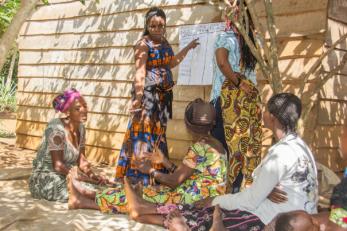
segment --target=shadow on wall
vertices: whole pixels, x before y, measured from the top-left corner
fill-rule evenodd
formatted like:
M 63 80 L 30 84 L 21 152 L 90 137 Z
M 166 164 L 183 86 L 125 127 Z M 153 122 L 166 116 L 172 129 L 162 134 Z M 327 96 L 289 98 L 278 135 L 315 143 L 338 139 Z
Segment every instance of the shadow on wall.
M 156 5 L 164 6 L 164 10 L 167 14 L 167 29 L 168 39 L 177 51 L 178 37 L 177 25 L 216 21 L 220 16 L 213 16 L 219 13 L 214 6 L 207 6 L 204 1 L 192 1 L 190 5 L 183 0 L 167 1 L 155 1 L 143 3 L 127 1 L 101 1 L 97 4 L 93 1 L 87 1 L 85 7 L 78 2 L 58 3 L 40 7 L 26 24 L 22 30 L 20 45 L 20 81 L 18 89 L 20 96 L 18 102 L 19 106 L 18 119 L 23 122 L 17 124 L 17 130 L 30 135 L 25 121 L 38 121 L 46 123 L 52 118 L 57 116 L 50 107 L 51 101 L 57 93 L 71 87 L 78 89 L 86 98 L 90 112 L 87 127 L 98 132 L 99 137 L 88 138 L 87 145 L 96 147 L 107 148 L 111 154 L 112 149 L 119 149 L 122 139 L 113 140 L 112 137 L 123 134 L 127 126 L 128 116 L 127 108 L 129 101 L 134 72 L 133 46 L 141 36 L 144 23 L 144 15 L 151 6 Z M 206 9 L 208 14 L 203 14 L 198 9 Z M 101 158 L 97 157 L 101 161 L 106 160 Z
M 88 138 L 87 144 L 91 147 L 101 147 L 112 152 L 111 148 L 119 150 L 122 139 L 114 140 L 115 135 L 120 138 L 126 127 L 128 118 L 127 107 L 130 97 L 130 92 L 135 70 L 134 68 L 133 47 L 141 36 L 144 23 L 144 15 L 149 8 L 155 5 L 162 6 L 167 15 L 167 38 L 177 52 L 178 46 L 178 25 L 215 22 L 220 20 L 220 13 L 217 6 L 208 5 L 204 0 L 187 1 L 183 0 L 156 0 L 143 2 L 118 0 L 113 2 L 101 1 L 97 4 L 93 1 L 87 1 L 85 7 L 78 2 L 57 3 L 46 6 L 40 6 L 23 28 L 21 40 L 19 46 L 21 52 L 20 56 L 19 83 L 18 90 L 21 95 L 18 100 L 20 107 L 19 120 L 23 120 L 47 122 L 56 115 L 50 107 L 51 99 L 58 93 L 67 88 L 74 87 L 82 92 L 86 97 L 90 112 L 87 127 L 98 132 L 98 137 Z M 321 54 L 325 36 L 327 0 L 290 1 L 280 0 L 273 4 L 274 10 L 280 58 L 279 64 L 285 87 L 285 91 L 296 93 L 300 85 L 303 71 L 307 70 Z M 341 97 L 346 89 L 342 77 L 335 77 L 321 90 L 320 97 L 329 99 L 327 86 L 333 83 L 334 89 L 333 95 L 340 93 Z M 264 104 L 271 94 L 271 89 L 265 80 L 259 75 L 258 80 Z M 325 115 L 333 115 L 326 106 L 331 104 L 322 104 L 320 100 L 318 120 L 330 121 L 330 125 L 337 123 L 327 119 Z M 175 92 L 176 102 L 182 102 L 181 105 L 188 101 L 187 97 L 182 97 L 182 92 L 191 92 L 192 88 L 177 86 Z M 328 148 L 335 147 L 336 140 L 334 131 L 327 130 L 324 134 L 324 142 Z M 265 24 L 265 15 L 264 7 L 258 1 L 256 7 L 261 23 Z M 315 75 L 304 90 L 309 93 L 315 86 Z M 200 91 L 206 99 L 209 89 L 201 87 L 193 87 Z M 17 130 L 26 130 L 25 122 L 17 124 Z M 319 123 L 317 130 L 322 129 L 327 125 Z M 174 70 L 176 79 L 178 70 Z M 333 55 L 327 58 L 333 60 Z M 98 159 L 105 160 L 105 156 Z M 177 120 L 183 124 L 182 119 Z

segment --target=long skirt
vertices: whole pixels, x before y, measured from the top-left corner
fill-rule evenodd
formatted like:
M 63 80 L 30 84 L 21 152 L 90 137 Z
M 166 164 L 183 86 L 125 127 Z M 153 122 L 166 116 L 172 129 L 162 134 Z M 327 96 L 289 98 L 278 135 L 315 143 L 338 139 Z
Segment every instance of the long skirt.
M 163 206 L 158 206 L 157 211 L 165 216 L 171 211 L 178 209 L 183 217 L 186 223 L 192 231 L 209 231 L 213 223 L 213 218 L 214 206 L 208 207 L 201 209 L 196 208 L 192 205 L 165 205 Z M 222 219 L 224 227 L 228 230 L 233 231 L 260 231 L 264 229 L 265 224 L 255 215 L 246 211 L 238 210 L 226 210 L 222 209 Z M 163 223 L 166 225 L 166 222 Z
M 162 91 L 155 86 L 150 86 L 144 88 L 144 95 L 142 101 L 142 110 L 133 115 L 129 122 L 117 163 L 115 176 L 116 180 L 122 179 L 125 176 L 129 177 L 135 183 L 142 181 L 143 185 L 146 186 L 155 182 L 150 180 L 149 175 L 139 172 L 134 164 L 133 165 L 134 160 L 142 160 L 147 158 L 150 156 L 145 156 L 144 153 L 151 153 L 155 147 L 159 148 L 168 157 L 168 151 L 166 137 L 167 120 L 172 117 L 172 91 Z M 160 164 L 158 165 L 153 165 L 154 168 L 162 172 L 167 173 L 168 171 Z
M 251 95 L 247 95 L 245 91 L 234 86 L 228 85 L 226 80 L 223 84 L 221 94 L 221 104 L 225 136 L 226 142 L 228 146 L 229 156 L 228 183 L 229 187 L 231 186 L 241 172 L 243 176 L 241 190 L 246 186 L 251 184 L 253 180 L 252 177 L 253 170 L 257 167 L 261 160 L 262 134 L 262 127 L 261 123 L 262 117 L 260 96 L 258 91 L 254 84 L 250 80 L 244 79 L 243 81 L 249 85 L 252 89 Z

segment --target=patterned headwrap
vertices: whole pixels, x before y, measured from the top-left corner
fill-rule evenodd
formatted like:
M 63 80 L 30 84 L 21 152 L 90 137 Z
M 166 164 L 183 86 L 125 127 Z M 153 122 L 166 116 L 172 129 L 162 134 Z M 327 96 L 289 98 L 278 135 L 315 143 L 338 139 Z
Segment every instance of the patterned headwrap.
M 67 111 L 75 100 L 75 99 L 79 99 L 81 96 L 79 92 L 76 89 L 72 88 L 71 89 L 64 91 L 64 93 L 57 96 L 53 101 L 53 107 L 56 111 L 63 112 L 63 113 Z
M 342 208 L 337 207 L 332 209 L 330 213 L 329 220 L 334 223 L 343 228 L 347 228 L 347 210 L 346 210 Z

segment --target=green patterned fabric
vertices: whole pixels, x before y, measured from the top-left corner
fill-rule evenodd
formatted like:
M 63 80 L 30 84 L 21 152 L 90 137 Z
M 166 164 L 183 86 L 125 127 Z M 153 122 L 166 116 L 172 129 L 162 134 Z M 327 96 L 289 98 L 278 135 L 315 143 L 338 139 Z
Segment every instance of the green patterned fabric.
M 29 179 L 29 187 L 32 197 L 39 199 L 44 199 L 52 201 L 61 201 L 66 202 L 68 199 L 68 194 L 66 182 L 66 176 L 60 174 L 53 169 L 52 159 L 50 151 L 63 151 L 65 164 L 69 168 L 76 165 L 81 149 L 85 147 L 85 129 L 82 123 L 79 128 L 80 136 L 80 143 L 77 149 L 67 140 L 67 135 L 61 119 L 57 118 L 50 121 L 44 133 L 43 138 L 36 157 L 33 161 L 33 167 L 32 174 Z
M 226 166 L 226 159 L 225 155 L 218 152 L 208 144 L 199 142 L 191 146 L 182 163 L 195 170 L 193 174 L 180 185 L 175 190 L 163 185 L 150 186 L 143 188 L 143 198 L 147 201 L 158 204 L 191 204 L 205 198 L 224 194 L 226 189 L 226 175 L 227 171 Z M 96 202 L 102 212 L 115 213 L 127 213 L 127 204 L 123 186 L 121 184 L 116 187 L 104 190 L 96 195 Z
M 329 220 L 341 227 L 343 228 L 347 228 L 347 210 L 346 210 L 342 208 L 333 208 L 330 213 Z

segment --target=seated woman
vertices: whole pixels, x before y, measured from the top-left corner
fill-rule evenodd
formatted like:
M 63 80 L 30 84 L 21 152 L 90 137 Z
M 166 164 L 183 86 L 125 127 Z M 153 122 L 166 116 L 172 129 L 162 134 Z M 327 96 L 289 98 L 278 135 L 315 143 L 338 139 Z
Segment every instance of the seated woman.
M 29 179 L 29 188 L 32 196 L 37 199 L 43 199 L 51 201 L 59 201 L 66 202 L 68 199 L 68 194 L 66 181 L 66 177 L 72 168 L 77 165 L 79 168 L 87 177 L 91 182 L 100 182 L 105 180 L 95 175 L 92 171 L 85 157 L 85 128 L 83 124 L 87 118 L 87 106 L 85 101 L 77 90 L 71 89 L 56 97 L 53 102 L 54 109 L 65 114 L 66 118 L 56 118 L 51 120 L 48 124 L 43 136 L 42 142 L 38 150 L 36 158 L 33 161 L 33 168 L 32 173 Z
M 147 186 L 140 190 L 141 197 L 156 208 L 154 203 L 171 205 L 174 204 L 191 204 L 204 198 L 217 196 L 225 193 L 226 183 L 226 155 L 222 144 L 210 135 L 210 131 L 215 123 L 215 111 L 212 105 L 204 102 L 200 99 L 196 99 L 186 107 L 185 116 L 185 123 L 188 129 L 193 134 L 194 143 L 189 149 L 181 164 L 177 167 L 172 163 L 157 149 L 152 155 L 151 163 L 148 161 L 134 161 L 138 171 L 151 176 L 151 180 L 156 181 L 162 185 L 157 186 Z M 98 193 L 89 192 L 81 188 L 79 182 L 72 179 L 69 185 L 71 192 L 69 203 L 74 208 L 88 208 L 99 209 L 103 212 L 124 213 L 128 212 L 127 205 L 127 201 L 122 183 Z M 167 174 L 157 171 L 153 166 L 156 164 L 162 164 L 172 172 Z
M 180 226 L 182 230 L 199 230 L 197 229 L 209 230 L 212 225 L 212 217 L 214 210 L 213 205 L 219 205 L 222 209 L 222 224 L 229 230 L 262 230 L 278 213 L 296 210 L 304 210 L 310 213 L 316 212 L 318 196 L 317 177 L 317 173 L 314 159 L 310 150 L 303 140 L 295 132 L 297 122 L 301 113 L 301 103 L 299 98 L 292 94 L 286 93 L 283 93 L 272 96 L 267 105 L 267 111 L 264 115 L 264 125 L 271 130 L 278 142 L 269 149 L 268 153 L 254 172 L 254 181 L 252 185 L 241 192 L 234 194 L 229 194 L 223 195 L 196 203 L 195 206 L 177 206 L 180 215 L 175 217 L 168 223 L 170 228 L 174 229 Z M 125 184 L 126 194 L 128 201 L 131 216 L 141 222 L 163 225 L 164 216 L 158 213 L 158 209 L 154 206 L 141 200 L 136 194 L 129 184 Z M 286 193 L 288 198 L 286 202 L 278 204 L 271 201 L 268 196 L 278 184 Z M 182 220 L 186 220 L 185 224 Z
M 319 230 L 318 227 L 322 230 L 328 231 L 333 230 L 339 231 L 340 230 L 347 230 L 347 180 L 346 175 L 343 180 L 338 185 L 334 187 L 330 202 L 330 212 L 321 212 L 321 213 L 312 215 L 308 214 L 304 211 L 294 211 L 278 215 L 270 224 L 266 226 L 265 231 L 271 231 L 278 230 L 283 231 L 290 230 L 294 231 L 307 230 Z M 341 150 L 342 158 L 346 160 L 347 158 L 347 124 L 346 122 L 343 128 L 343 132 L 341 142 Z

